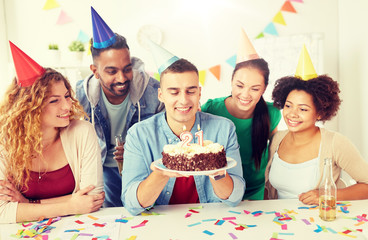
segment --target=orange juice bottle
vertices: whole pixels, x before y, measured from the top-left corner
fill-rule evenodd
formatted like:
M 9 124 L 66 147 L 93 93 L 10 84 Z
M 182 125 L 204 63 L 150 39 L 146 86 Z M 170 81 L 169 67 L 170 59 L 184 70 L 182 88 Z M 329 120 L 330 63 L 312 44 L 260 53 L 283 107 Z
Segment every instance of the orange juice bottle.
M 332 221 L 336 219 L 336 208 L 337 188 L 333 178 L 332 169 L 332 158 L 328 158 L 324 160 L 324 166 L 323 177 L 321 182 L 319 186 L 319 215 L 322 220 L 327 221 Z

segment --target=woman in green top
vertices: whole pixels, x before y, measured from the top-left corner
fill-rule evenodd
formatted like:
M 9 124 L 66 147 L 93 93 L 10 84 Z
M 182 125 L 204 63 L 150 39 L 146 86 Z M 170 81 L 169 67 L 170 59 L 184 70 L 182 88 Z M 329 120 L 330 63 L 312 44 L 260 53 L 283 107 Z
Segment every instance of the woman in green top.
M 267 62 L 262 59 L 254 59 L 241 62 L 236 65 L 232 75 L 232 93 L 230 96 L 208 100 L 201 108 L 203 112 L 206 112 L 225 117 L 233 121 L 235 125 L 239 144 L 243 170 L 243 176 L 246 181 L 246 190 L 242 199 L 262 200 L 264 197 L 265 169 L 267 165 L 268 153 L 268 140 L 277 130 L 277 126 L 281 118 L 281 113 L 277 108 L 273 107 L 272 103 L 265 102 L 263 95 L 268 84 L 269 74 L 269 70 Z

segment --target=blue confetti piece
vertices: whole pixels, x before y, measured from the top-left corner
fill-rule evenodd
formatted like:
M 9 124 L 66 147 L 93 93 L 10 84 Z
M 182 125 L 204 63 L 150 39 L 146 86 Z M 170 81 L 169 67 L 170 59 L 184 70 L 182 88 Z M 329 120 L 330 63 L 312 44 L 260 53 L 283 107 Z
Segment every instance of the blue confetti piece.
M 129 221 L 126 219 L 115 219 L 115 222 L 127 223 Z
M 230 213 L 241 214 L 241 212 L 233 211 L 229 210 L 231 211 L 229 211 Z
M 202 220 L 202 222 L 216 221 L 218 220 L 216 219 L 206 219 Z
M 201 222 L 196 222 L 198 223 L 194 223 L 187 226 L 189 227 L 195 226 L 201 224 Z
M 224 220 L 220 220 L 215 224 L 218 225 L 222 225 L 225 221 Z
M 338 233 L 336 231 L 330 228 L 327 228 L 327 230 L 335 234 Z
M 296 235 L 293 233 L 277 233 L 280 235 Z
M 206 230 L 202 232 L 209 235 L 213 235 L 215 234 L 207 230 Z

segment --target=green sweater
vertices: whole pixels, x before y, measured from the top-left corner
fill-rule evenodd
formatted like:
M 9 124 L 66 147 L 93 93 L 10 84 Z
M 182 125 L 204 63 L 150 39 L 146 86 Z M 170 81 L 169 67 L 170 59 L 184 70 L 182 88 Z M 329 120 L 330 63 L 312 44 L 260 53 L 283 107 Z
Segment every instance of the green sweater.
M 268 157 L 268 149 L 265 151 L 261 161 L 260 169 L 256 170 L 253 158 L 251 158 L 252 154 L 252 143 L 251 139 L 252 125 L 253 118 L 245 119 L 240 119 L 233 116 L 229 113 L 225 105 L 225 100 L 229 96 L 208 100 L 201 108 L 202 111 L 230 119 L 236 125 L 236 132 L 240 149 L 243 171 L 243 176 L 246 182 L 246 188 L 243 199 L 262 200 L 264 197 L 265 169 L 267 165 Z M 277 108 L 273 107 L 272 103 L 267 103 L 270 119 L 270 133 L 276 128 L 281 118 L 281 113 Z

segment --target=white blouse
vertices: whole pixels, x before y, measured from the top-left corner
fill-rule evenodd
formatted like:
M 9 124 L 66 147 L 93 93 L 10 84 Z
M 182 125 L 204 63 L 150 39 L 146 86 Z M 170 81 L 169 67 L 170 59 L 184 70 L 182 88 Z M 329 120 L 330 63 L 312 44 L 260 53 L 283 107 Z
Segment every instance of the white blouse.
M 269 174 L 269 180 L 271 184 L 277 191 L 279 199 L 294 199 L 298 198 L 299 194 L 315 189 L 316 186 L 319 180 L 320 173 L 319 168 L 319 157 L 307 161 L 302 163 L 294 164 L 288 163 L 281 159 L 276 151 L 274 155 Z

